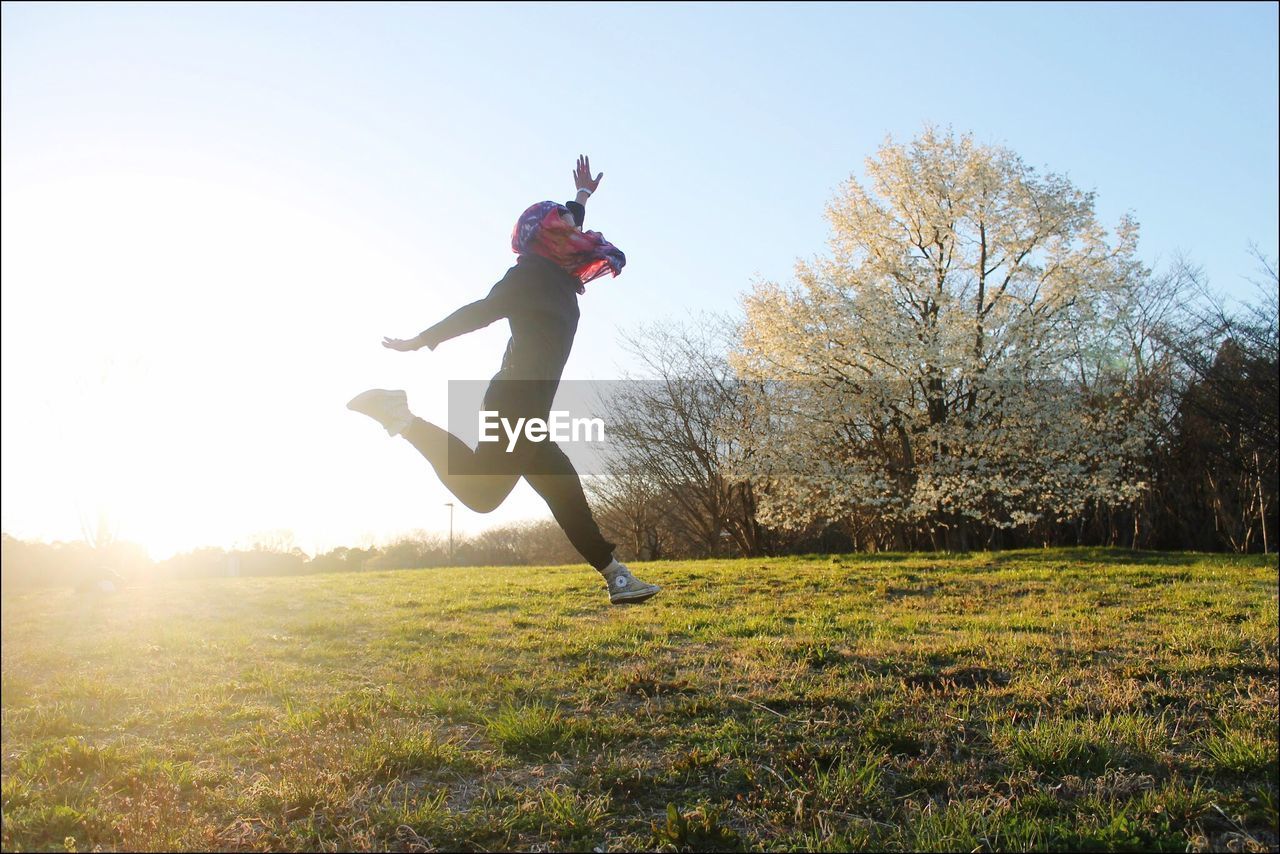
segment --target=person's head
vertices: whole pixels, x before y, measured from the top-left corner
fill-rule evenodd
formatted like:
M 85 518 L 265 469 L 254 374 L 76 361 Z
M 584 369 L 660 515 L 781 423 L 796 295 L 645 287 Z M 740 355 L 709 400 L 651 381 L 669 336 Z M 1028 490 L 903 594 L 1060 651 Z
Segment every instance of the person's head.
M 583 284 L 606 273 L 617 276 L 625 263 L 625 255 L 596 232 L 584 232 L 577 224 L 572 213 L 566 206 L 550 201 L 543 201 L 530 206 L 521 214 L 512 232 L 512 250 L 520 255 L 536 255 L 552 261 Z
M 576 224 L 571 211 L 566 206 L 550 201 L 543 201 L 530 206 L 520 216 L 513 230 L 512 237 L 512 250 L 519 254 L 528 254 L 536 243 L 552 239 L 558 234 L 563 235 L 567 229 L 581 233 Z

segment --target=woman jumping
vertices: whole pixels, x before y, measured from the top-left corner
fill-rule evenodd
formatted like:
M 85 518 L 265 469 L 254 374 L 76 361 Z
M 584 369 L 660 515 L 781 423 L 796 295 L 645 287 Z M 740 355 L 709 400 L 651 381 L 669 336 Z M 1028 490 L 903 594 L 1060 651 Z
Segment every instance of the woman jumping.
M 607 273 L 617 277 L 625 263 L 625 255 L 596 232 L 582 231 L 586 201 L 597 188 L 603 173 L 591 178 L 589 159 L 580 156 L 575 173 L 576 199 L 564 205 L 546 201 L 532 205 L 520 216 L 512 233 L 512 248 L 519 258 L 484 299 L 468 304 L 410 340 L 384 338 L 382 346 L 403 352 L 436 347 L 442 342 L 507 318 L 512 332 L 501 366 L 485 393 L 484 410 L 498 412 L 498 419 L 547 419 L 575 335 L 579 317 L 578 298 L 588 282 Z M 476 512 L 487 513 L 499 506 L 522 476 L 545 501 L 574 547 L 604 577 L 613 604 L 644 602 L 661 588 L 641 581 L 613 556 L 614 545 L 603 537 L 589 509 L 578 474 L 561 448 L 551 441 L 531 442 L 522 436 L 509 451 L 505 442 L 480 442 L 475 451 L 449 432 L 410 413 L 404 390 L 371 389 L 350 400 L 348 408 L 374 418 L 393 436 L 402 435 L 428 460 L 444 484 L 460 502 Z

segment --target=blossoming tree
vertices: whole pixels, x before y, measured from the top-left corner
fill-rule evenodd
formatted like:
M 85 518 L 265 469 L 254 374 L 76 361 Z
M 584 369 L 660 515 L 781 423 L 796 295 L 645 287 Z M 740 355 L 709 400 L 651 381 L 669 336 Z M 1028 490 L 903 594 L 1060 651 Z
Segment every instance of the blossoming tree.
M 760 284 L 745 298 L 746 317 L 734 367 L 768 393 L 757 395 L 750 477 L 761 483 L 761 520 L 784 529 L 871 514 L 942 546 L 970 547 L 973 534 L 1070 518 L 1092 501 L 1131 502 L 1144 483 L 1136 461 L 1150 428 L 1145 406 L 1124 393 L 1130 363 L 1119 334 L 1147 272 L 1135 258 L 1138 225 L 1127 216 L 1110 235 L 1096 221 L 1092 196 L 1058 175 L 1037 173 L 1010 150 L 976 143 L 970 136 L 928 129 L 908 145 L 887 141 L 867 165 L 867 187 L 852 177 L 828 206 L 831 257 L 798 264 L 795 285 Z

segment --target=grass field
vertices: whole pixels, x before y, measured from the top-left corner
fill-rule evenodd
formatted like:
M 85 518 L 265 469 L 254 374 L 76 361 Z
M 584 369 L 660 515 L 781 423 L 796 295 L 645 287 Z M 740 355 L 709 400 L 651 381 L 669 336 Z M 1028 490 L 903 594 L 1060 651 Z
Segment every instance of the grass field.
M 586 567 L 458 569 L 171 582 L 91 598 L 65 591 L 7 594 L 3 598 L 3 848 L 9 850 L 337 849 L 342 850 L 889 850 L 1160 849 L 1275 850 L 1277 843 L 1277 559 L 1058 549 L 961 556 L 889 555 L 637 564 L 665 592 L 645 605 L 610 608 L 600 579 Z

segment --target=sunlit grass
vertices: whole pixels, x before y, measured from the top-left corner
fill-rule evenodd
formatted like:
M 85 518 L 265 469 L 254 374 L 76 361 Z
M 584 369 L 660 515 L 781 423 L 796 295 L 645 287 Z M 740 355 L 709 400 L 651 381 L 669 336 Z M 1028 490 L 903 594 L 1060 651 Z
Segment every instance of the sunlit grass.
M 600 580 L 585 567 L 453 569 L 281 578 L 208 579 L 130 589 L 97 599 L 60 591 L 3 597 L 3 847 L 7 850 L 224 850 L 767 849 L 771 850 L 1192 849 L 1273 850 L 1277 844 L 1277 568 L 1275 558 L 1151 554 L 1089 549 L 966 555 L 882 555 L 653 563 L 638 569 L 666 589 L 645 606 L 611 608 Z

